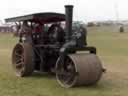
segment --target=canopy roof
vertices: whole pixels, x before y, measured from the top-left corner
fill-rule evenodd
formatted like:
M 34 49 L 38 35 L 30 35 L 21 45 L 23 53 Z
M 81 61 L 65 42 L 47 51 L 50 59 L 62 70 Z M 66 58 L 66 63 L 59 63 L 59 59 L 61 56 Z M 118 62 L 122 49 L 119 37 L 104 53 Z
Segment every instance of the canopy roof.
M 58 13 L 48 12 L 46 13 L 39 13 L 27 15 L 17 17 L 9 18 L 5 19 L 6 22 L 13 22 L 26 21 L 36 22 L 43 23 L 50 23 L 54 22 L 65 21 L 65 14 Z

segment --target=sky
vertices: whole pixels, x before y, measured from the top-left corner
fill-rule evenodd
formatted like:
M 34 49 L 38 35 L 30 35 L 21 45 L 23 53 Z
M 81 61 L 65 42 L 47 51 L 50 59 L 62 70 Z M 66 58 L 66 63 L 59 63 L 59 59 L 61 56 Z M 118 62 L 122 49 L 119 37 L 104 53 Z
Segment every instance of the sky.
M 74 5 L 74 16 L 73 18 L 76 22 L 76 20 L 81 21 L 87 22 L 92 21 L 112 20 L 128 20 L 128 0 L 0 0 L 0 20 L 4 20 L 6 18 L 10 17 L 14 17 L 27 14 L 43 12 L 58 12 L 63 13 L 65 12 L 64 5 L 71 4 L 69 5 Z

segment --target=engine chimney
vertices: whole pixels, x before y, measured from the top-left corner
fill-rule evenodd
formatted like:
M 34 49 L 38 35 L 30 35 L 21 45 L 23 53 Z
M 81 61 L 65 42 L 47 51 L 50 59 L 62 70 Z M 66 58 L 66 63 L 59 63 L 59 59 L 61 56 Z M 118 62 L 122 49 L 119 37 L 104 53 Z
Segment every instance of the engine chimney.
M 66 20 L 66 29 L 65 27 L 66 31 L 66 41 L 69 41 L 71 39 L 72 33 L 72 24 L 73 10 L 73 5 L 66 5 L 65 8 L 65 12 L 66 18 L 65 16 Z

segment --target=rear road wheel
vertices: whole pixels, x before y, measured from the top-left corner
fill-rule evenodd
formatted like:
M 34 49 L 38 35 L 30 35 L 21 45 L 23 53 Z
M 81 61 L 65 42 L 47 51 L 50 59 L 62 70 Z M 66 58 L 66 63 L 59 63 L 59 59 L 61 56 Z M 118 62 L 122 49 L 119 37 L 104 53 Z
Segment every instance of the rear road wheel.
M 12 55 L 12 64 L 15 71 L 16 72 L 16 76 L 22 77 L 31 75 L 34 69 L 34 65 L 33 58 L 34 60 L 33 56 L 34 52 L 33 54 L 33 49 L 31 45 L 28 43 L 20 43 L 16 44 L 13 50 Z

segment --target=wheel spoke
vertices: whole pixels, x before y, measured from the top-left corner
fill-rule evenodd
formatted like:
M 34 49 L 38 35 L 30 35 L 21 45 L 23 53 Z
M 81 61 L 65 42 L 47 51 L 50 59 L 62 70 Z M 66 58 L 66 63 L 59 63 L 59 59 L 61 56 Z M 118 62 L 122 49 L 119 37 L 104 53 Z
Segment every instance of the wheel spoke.
M 21 63 L 23 62 L 16 64 L 16 68 L 18 68 L 22 67 L 23 64 Z
M 15 51 L 15 55 L 19 57 L 22 57 L 22 53 L 21 55 L 18 51 Z
M 67 76 L 71 76 L 72 74 L 68 72 L 64 71 L 58 71 L 57 73 L 58 75 Z
M 69 76 L 71 77 L 68 77 L 65 81 L 66 84 L 70 82 L 72 80 L 73 76 Z
M 18 64 L 22 62 L 22 59 L 18 59 L 16 62 L 16 64 Z

